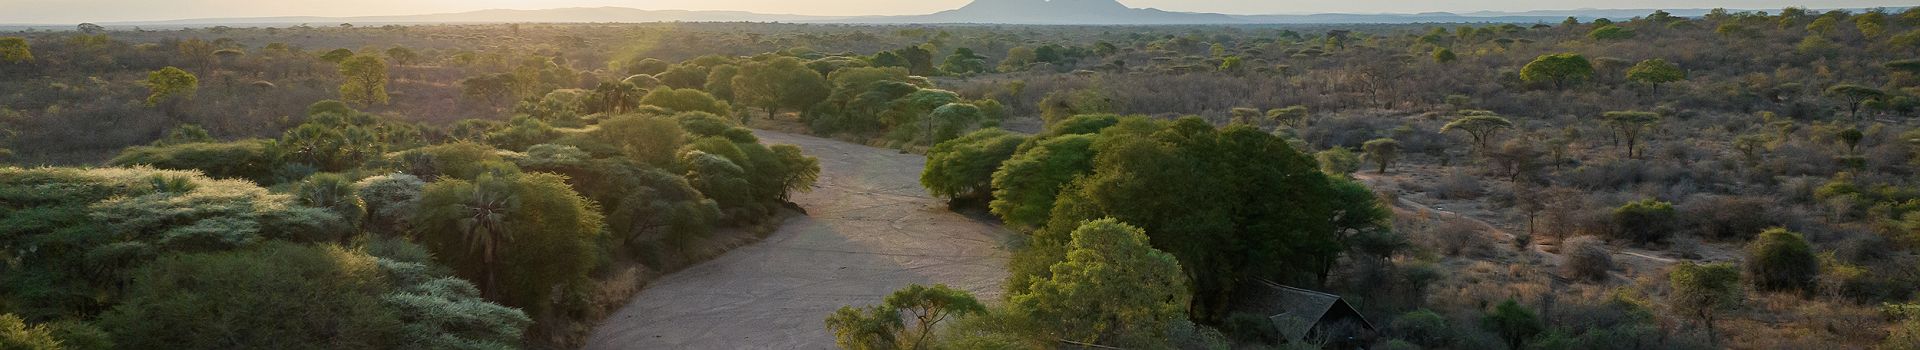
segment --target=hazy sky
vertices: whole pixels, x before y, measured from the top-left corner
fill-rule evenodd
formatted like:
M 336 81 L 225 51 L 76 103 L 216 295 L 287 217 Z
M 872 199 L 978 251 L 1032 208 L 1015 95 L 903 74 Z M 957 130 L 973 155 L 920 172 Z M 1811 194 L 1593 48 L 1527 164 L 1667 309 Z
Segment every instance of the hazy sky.
M 0 0 L 0 23 L 64 23 L 235 17 L 284 16 L 347 16 L 443 13 L 495 8 L 531 9 L 586 6 L 616 6 L 646 9 L 735 10 L 773 13 L 820 15 L 878 15 L 923 14 L 962 6 L 972 0 Z M 1820 8 L 1895 6 L 1912 6 L 1914 1 L 1862 0 L 1717 0 L 1614 0 L 1603 2 L 1563 0 L 1358 0 L 1336 1 L 1314 0 L 1120 0 L 1131 7 L 1150 7 L 1178 11 L 1254 14 L 1349 12 L 1360 13 L 1494 10 L 1499 11 L 1593 8 L 1696 8 L 1775 9 L 1788 6 Z

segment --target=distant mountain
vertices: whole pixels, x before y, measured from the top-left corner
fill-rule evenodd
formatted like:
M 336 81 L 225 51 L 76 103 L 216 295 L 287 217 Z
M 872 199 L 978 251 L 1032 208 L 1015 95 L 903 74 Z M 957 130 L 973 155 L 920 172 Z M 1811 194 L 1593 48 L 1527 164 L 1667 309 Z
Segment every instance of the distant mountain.
M 98 23 L 107 26 L 178 26 L 201 25 L 269 25 L 306 24 L 320 26 L 344 23 L 363 24 L 469 23 L 631 23 L 654 22 L 817 22 L 848 18 L 844 17 L 771 14 L 735 11 L 644 10 L 620 7 L 596 7 L 592 8 L 564 8 L 533 10 L 496 9 L 456 13 L 417 15 L 340 17 L 315 17 L 311 16 L 195 19 Z
M 961 8 L 927 15 L 909 16 L 883 16 L 861 17 L 840 20 L 834 22 L 881 23 L 974 23 L 1021 24 L 1121 25 L 1182 24 L 1242 24 L 1248 21 L 1225 14 L 1177 12 L 1148 8 L 1131 8 L 1115 0 L 977 0 Z
M 184 27 L 222 25 L 233 26 L 277 26 L 301 24 L 325 26 L 349 23 L 360 25 L 445 23 L 623 23 L 663 22 L 769 22 L 882 24 L 946 23 L 1084 25 L 1256 24 L 1457 23 L 1557 23 L 1570 16 L 1587 22 L 1600 17 L 1621 20 L 1652 13 L 1654 9 L 1586 9 L 1509 12 L 1485 11 L 1458 13 L 1439 12 L 1408 14 L 1301 14 L 1237 15 L 1167 11 L 1150 8 L 1131 8 L 1116 0 L 976 0 L 960 8 L 923 15 L 889 16 L 817 16 L 755 13 L 740 11 L 645 10 L 617 7 L 518 10 L 498 9 L 456 13 L 394 16 L 221 18 L 98 23 L 111 27 Z M 0 25 L 0 30 L 29 28 L 70 29 L 71 25 Z M 1700 16 L 1710 11 L 1705 9 L 1666 10 L 1676 16 Z

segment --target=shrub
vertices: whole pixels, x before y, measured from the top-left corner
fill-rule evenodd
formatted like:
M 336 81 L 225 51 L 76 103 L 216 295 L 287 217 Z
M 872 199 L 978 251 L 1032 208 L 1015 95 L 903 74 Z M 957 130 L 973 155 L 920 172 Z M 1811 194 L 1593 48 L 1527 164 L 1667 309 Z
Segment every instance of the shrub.
M 1545 326 L 1534 312 L 1521 305 L 1514 299 L 1508 299 L 1495 307 L 1492 311 L 1483 316 L 1481 320 L 1483 328 L 1499 335 L 1513 349 L 1521 349 L 1527 341 L 1545 330 Z
M 1675 211 L 1671 204 L 1652 199 L 1630 202 L 1614 210 L 1613 216 L 1618 237 L 1640 243 L 1648 243 L 1664 240 L 1672 235 L 1677 218 Z
M 0 314 L 0 349 L 19 350 L 59 350 L 63 348 L 61 343 L 45 325 L 36 325 L 30 326 L 17 316 L 10 314 Z
M 1763 232 L 1746 246 L 1747 271 L 1756 288 L 1763 290 L 1793 290 L 1805 292 L 1813 292 L 1819 271 L 1819 260 L 1802 235 L 1778 227 Z
M 1038 227 L 1046 222 L 1061 188 L 1081 175 L 1092 171 L 1094 136 L 1074 134 L 1050 138 L 1023 150 L 1001 164 L 998 170 L 993 173 L 993 200 L 990 204 L 990 209 L 1007 223 L 1017 227 Z M 1075 125 L 1081 118 L 1077 117 L 1060 125 Z
M 1446 347 L 1451 341 L 1450 332 L 1446 318 L 1428 309 L 1422 309 L 1403 314 L 1392 322 L 1390 329 L 1402 339 L 1424 347 L 1435 348 Z
M 365 178 L 355 183 L 356 194 L 362 199 L 366 207 L 367 221 L 370 231 L 392 235 L 406 232 L 406 218 L 418 209 L 420 194 L 426 183 L 414 176 L 398 173 Z
M 956 202 L 970 200 L 985 201 L 993 190 L 992 185 L 994 174 L 1013 154 L 1018 146 L 1026 140 L 1024 136 L 997 129 L 983 129 L 937 145 L 928 151 L 926 167 L 920 176 L 920 183 L 934 195 L 951 198 Z
M 101 316 L 100 324 L 114 335 L 115 345 L 128 348 L 370 349 L 394 347 L 400 321 L 382 303 L 379 295 L 386 286 L 373 257 L 335 247 L 317 247 L 283 243 L 269 243 L 254 249 L 220 253 L 190 254 L 165 257 L 140 271 L 124 302 Z
M 352 181 L 338 174 L 326 173 L 314 175 L 297 185 L 295 198 L 297 203 L 311 207 L 325 209 L 339 216 L 348 226 L 357 226 L 367 213 L 366 204 L 355 189 Z
M 1608 272 L 1613 268 L 1611 253 L 1604 242 L 1593 236 L 1580 236 L 1566 240 L 1559 249 L 1566 260 L 1563 268 L 1568 275 L 1577 278 L 1592 281 L 1604 281 L 1607 277 Z
M 1355 153 L 1343 147 L 1334 147 L 1330 149 L 1316 153 L 1315 156 L 1320 165 L 1322 172 L 1335 176 L 1348 177 L 1354 172 L 1359 170 L 1361 163 L 1359 156 Z
M 274 141 L 256 139 L 224 143 L 186 143 L 163 146 L 136 146 L 125 149 L 119 155 L 108 161 L 108 165 L 117 166 L 145 165 L 162 169 L 185 170 L 198 170 L 210 177 L 219 178 L 246 179 L 262 184 L 274 184 L 274 173 L 281 165 Z

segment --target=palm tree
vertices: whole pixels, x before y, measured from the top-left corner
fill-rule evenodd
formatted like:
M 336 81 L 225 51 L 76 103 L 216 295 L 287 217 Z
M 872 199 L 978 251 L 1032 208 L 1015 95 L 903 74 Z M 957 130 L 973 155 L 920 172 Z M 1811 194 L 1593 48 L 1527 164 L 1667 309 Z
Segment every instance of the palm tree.
M 495 188 L 486 185 L 487 179 L 482 179 L 480 185 L 475 187 L 472 201 L 465 205 L 469 215 L 459 220 L 459 225 L 469 246 L 477 253 L 481 255 L 482 269 L 484 277 L 482 290 L 485 297 L 491 299 L 497 296 L 497 287 L 495 275 L 496 253 L 502 244 L 511 240 L 512 236 L 505 226 L 508 213 L 514 205 L 514 197 L 502 188 Z

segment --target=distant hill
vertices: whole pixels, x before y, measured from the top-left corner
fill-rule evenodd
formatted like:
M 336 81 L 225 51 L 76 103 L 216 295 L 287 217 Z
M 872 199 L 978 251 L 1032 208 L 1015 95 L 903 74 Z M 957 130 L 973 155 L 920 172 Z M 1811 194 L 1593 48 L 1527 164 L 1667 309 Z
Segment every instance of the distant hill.
M 309 16 L 238 18 L 220 18 L 98 23 L 107 26 L 176 26 L 199 25 L 267 25 L 306 24 L 318 26 L 346 23 L 363 24 L 466 23 L 631 23 L 654 22 L 817 22 L 848 18 L 844 17 L 768 14 L 739 11 L 646 10 L 620 7 L 585 7 L 529 10 L 495 9 L 456 13 L 417 15 L 342 17 L 315 17 Z
M 1146 8 L 1131 8 L 1115 0 L 977 0 L 961 8 L 926 15 L 910 16 L 881 16 L 844 19 L 835 22 L 886 23 L 964 23 L 1108 25 L 1123 24 L 1139 25 L 1160 24 L 1240 24 L 1249 22 L 1226 14 L 1175 12 Z
M 1298 14 L 1238 15 L 1168 11 L 1150 8 L 1131 8 L 1116 0 L 977 0 L 960 8 L 923 15 L 889 16 L 818 16 L 757 13 L 738 11 L 645 10 L 619 7 L 565 8 L 530 10 L 497 9 L 455 13 L 398 16 L 218 18 L 98 23 L 110 27 L 184 27 L 222 25 L 233 26 L 276 26 L 301 24 L 325 26 L 347 23 L 362 25 L 448 23 L 634 23 L 657 22 L 762 22 L 879 24 L 950 23 L 1072 25 L 1264 24 L 1439 23 L 1556 23 L 1572 16 L 1587 22 L 1600 17 L 1621 20 L 1652 13 L 1654 9 L 1583 9 L 1510 12 L 1482 11 L 1460 13 L 1438 12 L 1407 14 Z M 72 25 L 0 24 L 0 30 L 26 28 L 64 29 Z M 1700 16 L 1710 11 L 1705 9 L 1666 10 L 1676 16 Z

